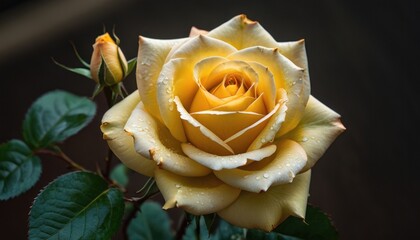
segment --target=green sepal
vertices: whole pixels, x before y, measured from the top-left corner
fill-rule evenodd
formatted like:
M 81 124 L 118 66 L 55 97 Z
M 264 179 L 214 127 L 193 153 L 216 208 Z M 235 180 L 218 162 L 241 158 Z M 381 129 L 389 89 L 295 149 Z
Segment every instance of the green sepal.
M 40 160 L 25 143 L 19 140 L 11 140 L 8 142 L 0 145 L 0 200 L 6 200 L 17 196 L 27 191 L 38 181 L 42 171 Z
M 135 193 L 137 193 L 141 195 L 140 199 L 146 199 L 154 195 L 160 191 L 158 187 L 157 186 L 156 182 L 153 177 L 150 177 L 142 188 Z
M 127 74 L 124 76 L 128 76 L 135 68 L 137 63 L 137 58 L 134 58 L 130 60 L 127 63 L 128 67 Z
M 74 43 L 70 41 L 70 43 L 72 46 L 75 54 L 78 59 L 83 65 L 89 69 L 90 69 L 90 64 L 89 64 L 82 58 L 81 57 L 77 50 L 77 49 Z
M 103 91 L 104 87 L 104 85 L 102 85 L 98 83 L 99 84 L 96 84 L 91 98 L 93 99 L 94 98 L 100 93 Z
M 91 74 L 90 69 L 82 68 L 71 68 L 64 65 L 58 62 L 53 58 L 52 57 L 52 61 L 57 65 L 67 70 L 75 73 L 81 75 L 90 79 L 92 79 L 92 78 Z

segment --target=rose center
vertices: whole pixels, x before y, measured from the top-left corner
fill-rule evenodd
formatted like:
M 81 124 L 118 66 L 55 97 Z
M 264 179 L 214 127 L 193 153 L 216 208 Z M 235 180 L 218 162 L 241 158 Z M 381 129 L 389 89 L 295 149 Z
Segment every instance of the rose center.
M 246 92 L 248 88 L 246 82 L 245 84 L 244 78 L 241 74 L 237 73 L 226 73 L 221 79 L 219 84 L 211 89 L 209 92 L 214 95 L 220 98 L 224 98 L 233 96 L 237 95 L 241 95 L 245 93 Z

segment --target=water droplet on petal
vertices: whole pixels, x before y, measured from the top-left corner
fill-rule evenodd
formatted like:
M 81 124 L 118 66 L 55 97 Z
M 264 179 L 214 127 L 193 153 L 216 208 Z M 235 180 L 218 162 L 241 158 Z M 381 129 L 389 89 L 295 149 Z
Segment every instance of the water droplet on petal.
M 308 141 L 308 138 L 307 137 L 303 137 L 301 141 L 304 142 Z
M 178 184 L 175 184 L 175 187 L 179 189 L 180 188 L 182 187 Z
M 262 176 L 266 179 L 269 178 L 269 174 L 267 173 L 266 173 Z

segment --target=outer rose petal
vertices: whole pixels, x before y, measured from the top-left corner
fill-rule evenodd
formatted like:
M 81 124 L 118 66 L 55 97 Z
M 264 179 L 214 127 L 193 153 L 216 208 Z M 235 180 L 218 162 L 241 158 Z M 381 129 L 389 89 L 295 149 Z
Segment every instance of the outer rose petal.
M 145 104 L 147 111 L 162 122 L 162 120 L 157 102 L 156 86 L 158 77 L 166 58 L 173 46 L 186 40 L 184 39 L 164 40 L 152 39 L 139 36 L 139 46 L 137 68 L 136 73 L 137 85 L 142 100 Z
M 235 17 L 229 21 L 214 29 L 206 35 L 219 39 L 228 43 L 240 50 L 241 49 L 253 46 L 262 46 L 275 48 L 278 44 L 268 32 L 257 22 L 249 20 L 245 15 L 240 15 Z
M 340 115 L 336 113 L 313 97 L 311 96 L 306 107 L 305 112 L 301 121 L 297 127 L 282 138 L 283 139 L 292 139 L 298 142 L 306 151 L 308 158 L 308 162 L 302 171 L 305 171 L 311 168 L 324 153 L 338 135 L 342 133 L 345 129 L 345 128 L 340 121 Z
M 156 164 L 152 161 L 143 157 L 136 152 L 134 148 L 133 138 L 124 131 L 124 127 L 132 111 L 140 101 L 140 98 L 137 91 L 136 91 L 107 111 L 103 117 L 102 122 L 101 129 L 103 133 L 103 138 L 107 141 L 109 146 L 116 156 L 128 167 L 135 171 L 147 176 L 153 176 Z
M 276 150 L 276 146 L 272 145 L 253 151 L 240 154 L 224 156 L 220 156 L 211 154 L 203 151 L 197 148 L 190 144 L 182 144 L 182 148 L 185 154 L 195 161 L 213 170 L 230 169 L 236 168 L 247 164 L 248 160 L 259 161 L 263 159 L 272 155 Z
M 305 151 L 298 143 L 290 140 L 284 140 L 277 143 L 277 153 L 271 157 L 258 162 L 251 163 L 243 168 L 232 169 L 228 169 L 214 172 L 216 176 L 224 182 L 230 185 L 246 191 L 257 193 L 267 191 L 272 186 L 292 182 L 294 178 L 306 164 L 307 158 Z M 258 150 L 260 150 L 267 148 L 266 147 Z
M 173 174 L 164 170 L 156 169 L 155 174 L 155 180 L 166 202 L 162 209 L 167 209 L 175 207 L 179 207 L 195 215 L 200 215 L 213 213 L 225 208 L 234 201 L 236 200 L 240 193 L 240 190 L 225 184 L 218 179 L 213 175 L 208 175 L 204 177 L 194 177 L 196 178 L 184 177 Z
M 164 126 L 153 118 L 144 108 L 143 103 L 139 103 L 137 107 L 132 112 L 125 126 L 125 130 L 134 137 L 134 145 L 138 153 L 147 158 L 153 159 L 157 164 L 161 168 L 183 176 L 205 176 L 211 172 L 209 169 L 197 163 L 184 155 L 183 154 L 179 141 L 173 138 L 165 126 Z
M 243 191 L 235 202 L 226 208 L 217 213 L 218 215 L 232 224 L 237 226 L 251 229 L 256 228 L 266 231 L 271 231 L 289 216 L 292 215 L 299 217 L 304 218 L 306 211 L 306 207 L 310 182 L 310 171 L 298 175 L 292 183 L 271 187 L 267 192 L 261 193 L 254 193 Z

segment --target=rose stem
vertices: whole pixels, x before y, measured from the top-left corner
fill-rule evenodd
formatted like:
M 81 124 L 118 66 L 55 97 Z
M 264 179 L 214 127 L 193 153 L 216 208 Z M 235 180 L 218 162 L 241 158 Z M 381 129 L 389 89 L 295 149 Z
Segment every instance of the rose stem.
M 106 158 L 105 159 L 105 168 L 104 177 L 107 179 L 109 179 L 110 170 L 111 168 L 111 164 L 113 156 L 113 154 L 112 150 L 111 150 L 108 145 L 107 150 L 108 148 L 108 153 Z M 107 102 L 108 108 L 110 108 L 114 105 L 113 103 L 112 96 L 112 92 L 110 88 L 109 87 L 105 87 L 104 90 L 104 94 Z
M 45 149 L 41 149 L 37 151 L 36 152 L 36 153 L 43 154 L 45 154 L 57 157 L 63 160 L 67 163 L 74 169 L 82 171 L 87 171 L 84 167 L 80 165 L 75 162 L 68 156 L 63 152 L 62 151 L 56 152 Z
M 181 240 L 186 230 L 186 228 L 188 225 L 187 218 L 185 213 L 183 213 L 180 218 L 177 229 L 176 233 L 175 240 Z

